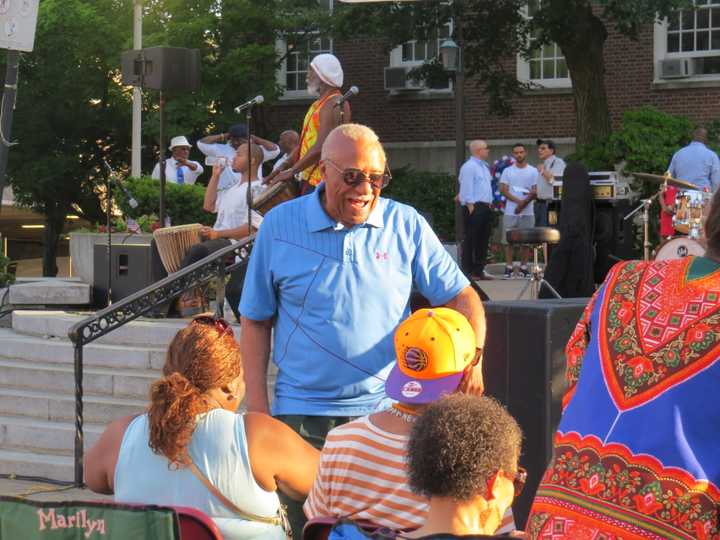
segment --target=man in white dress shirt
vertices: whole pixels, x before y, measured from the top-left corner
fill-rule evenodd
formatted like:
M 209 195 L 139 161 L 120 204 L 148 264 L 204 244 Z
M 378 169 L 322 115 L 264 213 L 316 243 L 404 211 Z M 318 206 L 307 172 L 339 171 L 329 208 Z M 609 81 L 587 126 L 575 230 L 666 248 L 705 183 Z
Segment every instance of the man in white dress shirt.
M 463 271 L 470 279 L 477 280 L 492 279 L 485 275 L 484 269 L 487 257 L 488 246 L 492 225 L 492 212 L 491 205 L 493 196 L 491 183 L 492 179 L 490 171 L 486 161 L 489 154 L 489 148 L 485 140 L 473 140 L 469 145 L 471 156 L 461 167 L 459 175 L 459 189 L 458 200 L 462 206 L 465 228 L 465 236 L 462 247 L 461 266 Z
M 201 164 L 196 161 L 188 160 L 189 156 L 191 145 L 185 136 L 177 136 L 172 138 L 169 146 L 172 156 L 165 160 L 166 166 L 165 171 L 166 181 L 179 184 L 194 184 L 204 170 Z M 157 163 L 152 171 L 151 178 L 160 180 L 160 163 Z
M 556 155 L 556 150 L 555 143 L 551 140 L 547 140 L 537 139 L 537 149 L 540 162 L 537 167 L 538 171 L 537 184 L 537 199 L 534 206 L 535 218 L 535 226 L 548 226 L 548 217 L 549 203 L 554 198 L 553 187 L 555 177 L 562 177 L 566 166 L 565 161 Z

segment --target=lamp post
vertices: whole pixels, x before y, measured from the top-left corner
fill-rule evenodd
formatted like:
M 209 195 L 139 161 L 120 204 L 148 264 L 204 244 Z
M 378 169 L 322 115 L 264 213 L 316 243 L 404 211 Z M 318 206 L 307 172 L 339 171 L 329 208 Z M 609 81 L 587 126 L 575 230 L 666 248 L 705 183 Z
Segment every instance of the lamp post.
M 131 152 L 131 176 L 136 177 L 141 176 L 141 133 L 142 111 L 142 90 L 140 86 L 133 87 L 132 108 L 132 129 Z M 139 52 L 142 48 L 142 0 L 134 0 L 133 7 L 133 49 Z
M 462 54 L 462 29 L 460 25 L 460 17 L 455 17 L 455 36 L 457 42 L 451 38 L 446 39 L 440 46 L 439 50 L 442 64 L 445 70 L 454 75 L 455 119 L 455 170 L 457 176 L 465 160 L 464 100 L 464 70 Z M 455 235 L 458 248 L 458 260 L 461 260 L 461 245 L 464 235 L 464 224 L 461 204 L 455 202 Z

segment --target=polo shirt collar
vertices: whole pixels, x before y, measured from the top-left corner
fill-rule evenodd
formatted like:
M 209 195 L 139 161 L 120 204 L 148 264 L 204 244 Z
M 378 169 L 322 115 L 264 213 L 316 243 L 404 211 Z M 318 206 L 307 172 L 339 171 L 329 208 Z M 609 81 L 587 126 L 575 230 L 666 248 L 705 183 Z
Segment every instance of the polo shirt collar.
M 335 222 L 326 212 L 322 206 L 321 199 L 321 193 L 326 188 L 322 182 L 309 197 L 305 204 L 306 209 L 308 228 L 310 232 L 316 232 L 330 228 L 337 229 L 345 228 L 342 224 Z M 384 224 L 383 209 L 385 205 L 384 199 L 380 198 L 364 224 L 378 228 L 383 228 Z

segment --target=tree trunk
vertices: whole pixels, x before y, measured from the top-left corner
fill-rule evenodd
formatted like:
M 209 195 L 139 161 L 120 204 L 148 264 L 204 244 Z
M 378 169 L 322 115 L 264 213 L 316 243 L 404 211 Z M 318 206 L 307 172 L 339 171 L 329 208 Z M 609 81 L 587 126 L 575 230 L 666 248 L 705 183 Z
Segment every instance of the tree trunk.
M 603 22 L 592 13 L 592 8 L 588 5 L 577 9 L 575 13 L 575 22 L 572 34 L 561 36 L 556 40 L 565 57 L 572 82 L 576 113 L 576 145 L 581 146 L 605 137 L 611 133 L 611 125 L 605 83 L 605 71 L 603 49 L 607 36 L 607 32 Z
M 58 274 L 57 259 L 57 249 L 60 236 L 62 232 L 65 219 L 65 212 L 46 215 L 45 221 L 45 225 L 43 237 L 43 243 L 44 247 L 43 254 L 43 277 L 54 277 Z

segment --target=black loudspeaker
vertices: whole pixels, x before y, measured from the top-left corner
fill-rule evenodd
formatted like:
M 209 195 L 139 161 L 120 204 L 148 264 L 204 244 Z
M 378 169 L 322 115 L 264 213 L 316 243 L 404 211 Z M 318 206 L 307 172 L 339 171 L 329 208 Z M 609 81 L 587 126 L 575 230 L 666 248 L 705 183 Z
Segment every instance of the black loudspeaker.
M 513 510 L 517 528 L 523 530 L 539 482 L 552 456 L 553 436 L 560 418 L 562 397 L 566 388 L 564 348 L 589 299 L 572 299 L 525 301 L 490 302 L 484 304 L 487 320 L 487 335 L 483 363 L 485 394 L 493 397 L 505 405 L 521 427 L 524 437 L 520 463 L 529 471 L 525 491 L 514 501 Z
M 126 297 L 153 283 L 151 271 L 151 264 L 150 245 L 136 244 L 112 244 L 111 286 L 112 290 L 112 298 L 114 302 Z M 102 306 L 107 305 L 107 286 L 108 272 L 107 245 L 103 243 L 94 244 L 93 256 L 94 260 L 94 270 L 93 291 L 96 304 Z
M 606 202 L 600 201 L 595 201 L 594 240 L 595 246 L 594 283 L 601 283 L 612 266 L 621 260 L 627 260 L 635 258 L 634 247 L 634 235 L 631 220 L 622 219 L 631 211 L 629 201 Z
M 123 84 L 165 91 L 192 91 L 200 88 L 200 57 L 199 50 L 175 47 L 151 47 L 140 50 L 124 51 L 121 56 L 121 67 Z

